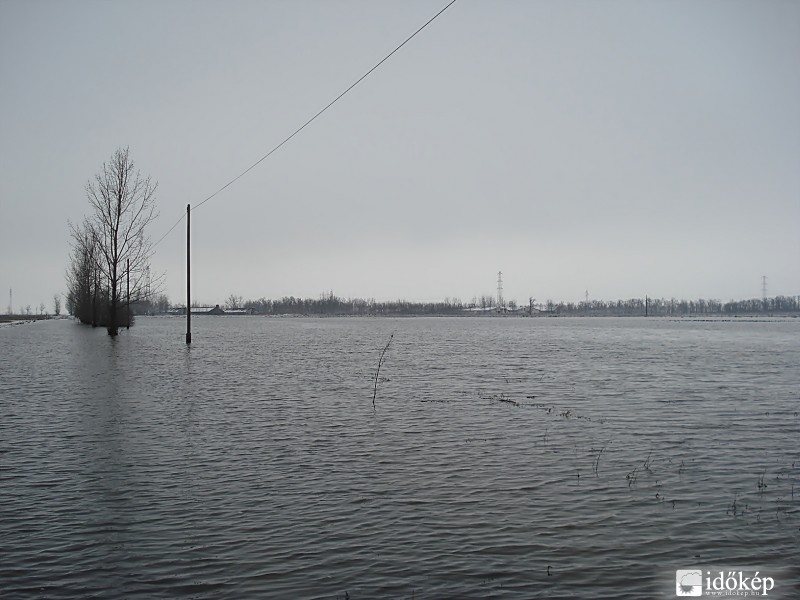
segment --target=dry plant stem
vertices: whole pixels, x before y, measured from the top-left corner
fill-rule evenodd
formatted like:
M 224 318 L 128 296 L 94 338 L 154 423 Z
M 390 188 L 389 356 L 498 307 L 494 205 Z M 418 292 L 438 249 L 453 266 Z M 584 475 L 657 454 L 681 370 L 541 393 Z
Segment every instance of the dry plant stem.
M 594 471 L 596 476 L 598 476 L 599 463 L 602 455 L 611 441 L 612 440 L 608 440 L 599 451 L 597 456 L 594 461 L 593 466 Z
M 373 397 L 372 401 L 374 409 L 377 392 L 377 388 L 379 379 L 379 375 L 381 367 L 384 361 L 385 355 L 392 341 L 393 337 L 393 333 L 392 333 L 380 356 L 378 365 L 375 376 L 374 385 Z

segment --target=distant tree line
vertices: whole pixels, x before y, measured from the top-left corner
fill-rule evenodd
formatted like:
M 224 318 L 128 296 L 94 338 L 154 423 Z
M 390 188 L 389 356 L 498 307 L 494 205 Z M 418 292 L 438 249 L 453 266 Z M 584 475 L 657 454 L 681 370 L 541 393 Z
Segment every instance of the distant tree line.
M 254 313 L 263 314 L 351 315 L 360 316 L 437 315 L 450 315 L 461 314 L 465 307 L 460 300 L 446 299 L 440 302 L 423 303 L 400 300 L 379 302 L 373 299 L 353 298 L 340 298 L 331 293 L 317 298 L 296 298 L 292 296 L 271 300 L 263 298 L 256 301 L 245 301 L 243 307 L 252 309 Z
M 800 296 L 777 296 L 772 298 L 722 301 L 701 299 L 696 300 L 653 298 L 618 300 L 614 301 L 592 300 L 587 302 L 569 303 L 548 301 L 543 305 L 538 305 L 538 309 L 546 314 L 606 316 L 674 316 L 782 313 L 800 312 Z
M 227 309 L 248 309 L 255 314 L 272 315 L 353 315 L 357 316 L 424 315 L 433 315 L 462 314 L 464 306 L 459 299 L 452 300 L 448 298 L 441 302 L 418 303 L 402 300 L 378 302 L 373 299 L 351 298 L 340 298 L 331 292 L 316 298 L 304 298 L 287 296 L 277 299 L 261 298 L 257 300 L 244 300 L 242 296 L 230 295 L 225 305 Z
M 168 313 L 173 307 L 167 295 L 162 293 L 150 293 L 142 296 L 131 301 L 131 313 L 134 315 L 148 315 L 150 316 Z
M 800 312 L 800 296 L 779 296 L 765 299 L 731 300 L 727 302 L 701 299 L 695 300 L 652 298 L 607 301 L 601 300 L 573 303 L 556 302 L 549 300 L 543 303 L 535 303 L 533 297 L 524 306 L 511 301 L 500 309 L 492 296 L 475 297 L 468 303 L 456 298 L 446 298 L 439 302 L 413 302 L 401 299 L 393 301 L 378 301 L 371 299 L 338 297 L 331 292 L 312 299 L 289 296 L 276 299 L 245 300 L 242 296 L 230 295 L 224 307 L 228 309 L 246 309 L 255 314 L 267 315 L 370 316 L 457 315 L 506 314 L 525 316 L 645 316 L 686 316 L 789 313 Z M 136 304 L 136 314 L 155 314 L 186 310 L 182 307 L 171 306 L 167 297 L 162 294 L 153 302 L 144 302 Z

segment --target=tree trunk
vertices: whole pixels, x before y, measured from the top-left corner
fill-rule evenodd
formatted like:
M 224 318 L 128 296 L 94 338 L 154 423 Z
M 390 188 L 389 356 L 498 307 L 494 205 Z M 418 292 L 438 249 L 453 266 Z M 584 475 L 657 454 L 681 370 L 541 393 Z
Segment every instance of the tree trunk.
M 114 336 L 118 335 L 117 313 L 117 309 L 119 297 L 118 290 L 118 281 L 116 263 L 112 265 L 112 274 L 110 286 L 111 288 L 111 300 L 109 308 L 109 321 L 107 329 L 110 336 Z

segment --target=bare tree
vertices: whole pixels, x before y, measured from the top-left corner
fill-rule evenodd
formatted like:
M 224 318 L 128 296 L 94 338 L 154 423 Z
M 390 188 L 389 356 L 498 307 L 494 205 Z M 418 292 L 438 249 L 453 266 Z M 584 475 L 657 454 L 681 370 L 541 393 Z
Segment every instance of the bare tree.
M 241 309 L 244 305 L 244 298 L 240 295 L 230 294 L 226 302 L 226 307 L 230 309 Z
M 54 294 L 53 299 L 54 312 L 55 316 L 59 316 L 61 312 L 61 298 L 60 294 Z
M 69 266 L 66 273 L 67 293 L 67 299 L 66 303 L 68 312 L 79 319 L 82 323 L 96 325 L 106 321 L 104 307 L 106 294 L 106 290 L 101 289 L 99 265 L 99 251 L 97 247 L 97 237 L 91 222 L 87 219 L 79 226 L 69 223 L 72 240 Z
M 103 320 L 111 336 L 117 335 L 126 296 L 126 283 L 130 280 L 130 302 L 136 302 L 152 291 L 153 283 L 149 274 L 149 260 L 152 245 L 145 229 L 157 216 L 155 209 L 155 192 L 158 185 L 148 177 L 143 178 L 135 168 L 126 147 L 115 151 L 109 162 L 103 164 L 102 171 L 87 183 L 86 190 L 92 213 L 80 228 L 71 225 L 73 244 L 72 266 L 67 278 L 69 284 L 71 280 L 79 280 L 83 298 L 90 290 L 93 304 L 93 323 L 97 323 L 97 300 L 104 303 Z M 94 288 L 86 284 L 94 277 Z
M 171 306 L 170 300 L 167 295 L 162 293 L 163 294 L 158 295 L 156 299 L 157 312 L 162 313 L 166 313 L 170 310 Z

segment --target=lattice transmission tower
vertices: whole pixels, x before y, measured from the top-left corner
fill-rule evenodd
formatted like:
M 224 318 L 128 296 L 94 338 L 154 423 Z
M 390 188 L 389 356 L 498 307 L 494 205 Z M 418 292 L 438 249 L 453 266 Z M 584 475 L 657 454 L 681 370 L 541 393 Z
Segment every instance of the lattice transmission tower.
M 497 304 L 499 309 L 502 309 L 503 305 L 503 290 L 502 275 L 502 271 L 498 271 L 497 288 Z

